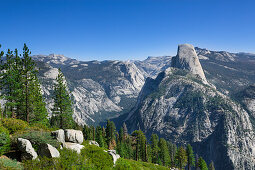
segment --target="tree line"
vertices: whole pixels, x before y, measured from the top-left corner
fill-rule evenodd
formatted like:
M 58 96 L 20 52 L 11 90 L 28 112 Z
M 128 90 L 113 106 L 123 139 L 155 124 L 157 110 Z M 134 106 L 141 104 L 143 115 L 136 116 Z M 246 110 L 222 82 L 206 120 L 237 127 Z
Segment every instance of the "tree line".
M 13 52 L 9 48 L 5 54 L 2 50 L 0 53 L 0 87 L 1 93 L 0 97 L 5 102 L 3 108 L 1 108 L 1 118 L 17 118 L 26 121 L 31 124 L 38 123 L 48 127 L 72 128 L 76 125 L 72 118 L 73 110 L 70 95 L 67 89 L 63 74 L 59 68 L 58 72 L 58 76 L 57 76 L 54 84 L 53 91 L 54 106 L 51 110 L 53 115 L 49 116 L 46 106 L 45 100 L 42 94 L 42 90 L 40 85 L 40 81 L 38 78 L 38 69 L 35 63 L 31 57 L 31 53 L 26 44 L 24 44 L 23 51 L 21 55 L 16 48 Z
M 203 158 L 196 155 L 194 153 L 191 145 L 177 147 L 177 145 L 169 141 L 167 141 L 163 138 L 159 138 L 156 134 L 152 134 L 148 141 L 144 133 L 140 130 L 136 130 L 129 134 L 125 122 L 117 133 L 117 131 L 114 122 L 108 120 L 106 126 L 107 127 L 96 126 L 98 127 L 84 125 L 83 132 L 85 140 L 93 140 L 97 141 L 100 146 L 109 149 L 116 149 L 117 152 L 122 158 L 131 159 L 138 161 L 150 162 L 156 164 L 162 165 L 168 167 L 178 167 L 179 169 L 183 169 L 187 168 L 189 170 L 193 168 L 197 170 L 215 170 L 213 161 L 208 166 Z

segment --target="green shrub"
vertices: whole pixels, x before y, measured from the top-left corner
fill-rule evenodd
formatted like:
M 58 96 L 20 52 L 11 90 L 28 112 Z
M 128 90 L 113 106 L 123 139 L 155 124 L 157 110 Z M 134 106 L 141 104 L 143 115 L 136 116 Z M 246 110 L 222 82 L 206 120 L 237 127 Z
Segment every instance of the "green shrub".
M 115 167 L 112 169 L 117 170 L 134 170 L 139 169 L 148 170 L 152 169 L 159 170 L 165 170 L 169 169 L 169 168 L 162 166 L 150 163 L 138 161 L 131 160 L 120 158 L 116 163 Z
M 3 121 L 2 122 L 3 126 L 9 130 L 10 134 L 12 134 L 18 131 L 22 131 L 26 129 L 27 127 L 28 129 L 28 123 L 22 120 L 13 118 L 5 118 L 1 120 Z
M 15 160 L 13 160 L 5 158 L 1 158 L 0 161 L 0 169 L 5 169 L 18 170 L 22 170 L 23 168 L 23 167 L 20 163 Z
M 10 141 L 10 136 L 8 130 L 2 126 L 0 126 L 0 155 L 1 155 L 6 152 L 10 149 L 11 139 Z
M 94 145 L 85 145 L 85 148 L 81 150 L 81 154 L 86 156 L 91 163 L 93 164 L 96 169 L 111 169 L 113 165 L 113 162 L 112 157 L 101 148 Z
M 60 170 L 64 169 L 67 170 L 92 169 L 96 169 L 89 161 L 85 156 L 85 155 L 78 154 L 74 151 L 67 149 L 64 148 L 63 150 L 60 150 L 60 158 L 55 158 L 39 157 L 39 159 L 33 160 L 29 160 L 24 162 L 24 168 L 29 170 L 40 169 L 46 169 L 44 170 L 53 169 Z
M 37 151 L 40 145 L 43 144 L 47 144 L 45 143 L 52 145 L 54 147 L 58 148 L 60 147 L 60 143 L 55 139 L 51 136 L 51 132 L 39 131 L 28 131 L 28 132 L 21 134 L 15 134 L 17 135 L 13 136 L 14 144 L 16 140 L 17 142 L 17 138 L 23 138 L 29 140 L 35 149 Z
M 53 130 L 51 129 L 44 124 L 37 122 L 38 123 L 34 123 L 30 125 L 29 130 L 40 131 L 41 130 L 45 131 L 49 131 Z

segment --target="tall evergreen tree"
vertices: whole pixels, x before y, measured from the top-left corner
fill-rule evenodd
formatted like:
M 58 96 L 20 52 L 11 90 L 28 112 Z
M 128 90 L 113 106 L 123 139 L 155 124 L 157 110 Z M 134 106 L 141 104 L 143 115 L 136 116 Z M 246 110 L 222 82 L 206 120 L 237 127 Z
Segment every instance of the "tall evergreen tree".
M 176 158 L 177 164 L 180 170 L 181 168 L 181 170 L 186 166 L 187 162 L 187 156 L 186 151 L 182 146 L 180 147 L 179 147 L 176 154 Z
M 122 143 L 124 140 L 124 132 L 122 126 L 119 131 L 119 136 L 118 143 Z
M 114 122 L 108 120 L 107 122 L 106 129 L 106 138 L 107 144 L 109 149 L 113 149 L 116 145 L 115 137 L 116 133 L 116 128 Z
M 48 114 L 46 107 L 46 102 L 45 104 L 44 99 L 41 93 L 41 89 L 38 78 L 35 76 L 30 90 L 33 92 L 32 101 L 32 113 L 30 118 L 30 122 L 33 123 L 39 123 L 48 126 L 49 124 L 49 122 L 47 118 Z
M 9 116 L 14 117 L 25 120 L 30 123 L 40 122 L 46 125 L 48 122 L 47 115 L 48 115 L 43 98 L 41 92 L 39 81 L 37 77 L 38 69 L 37 71 L 35 63 L 30 56 L 30 52 L 25 43 L 24 45 L 23 52 L 23 56 L 21 59 L 18 53 L 17 49 L 15 49 L 14 54 L 10 49 L 6 54 L 6 60 L 2 67 L 3 71 L 1 73 L 1 81 L 3 96 L 6 101 L 5 111 Z
M 152 163 L 159 163 L 159 154 L 158 156 L 159 149 L 158 142 L 159 144 L 159 139 L 157 135 L 156 134 L 152 134 L 150 139 L 152 152 Z
M 125 122 L 124 122 L 122 126 L 124 135 L 124 139 L 126 139 L 128 136 L 128 130 L 126 125 Z
M 191 145 L 189 143 L 186 148 L 187 158 L 187 160 L 188 170 L 190 170 L 192 169 L 190 168 L 195 166 L 195 160 L 193 150 Z
M 5 112 L 7 115 L 8 116 L 15 117 L 15 114 L 14 114 L 17 103 L 16 102 L 17 83 L 21 83 L 16 81 L 17 73 L 14 66 L 14 59 L 13 50 L 12 52 L 9 48 L 5 56 L 6 57 L 6 61 L 3 66 L 4 72 L 3 70 L 2 79 L 2 88 L 3 86 L 2 92 L 3 96 L 6 101 L 5 106 Z
M 53 96 L 54 102 L 54 106 L 52 110 L 52 114 L 51 123 L 52 126 L 56 126 L 63 129 L 69 128 L 73 128 L 75 124 L 75 123 L 72 117 L 73 113 L 73 110 L 71 101 L 70 96 L 67 90 L 67 86 L 64 79 L 64 76 L 60 69 L 58 71 L 58 75 L 56 79 L 56 83 L 57 82 L 54 87 L 54 98 Z
M 28 122 L 29 122 L 33 123 L 38 122 L 46 124 L 47 122 L 47 112 L 43 98 L 41 94 L 41 90 L 38 78 L 37 79 L 38 70 L 36 69 L 36 65 L 35 63 L 29 55 L 32 54 L 26 45 L 27 44 L 24 44 L 23 51 L 23 58 L 21 59 L 22 69 L 21 73 L 22 91 L 21 93 L 22 99 L 19 103 L 20 105 L 20 112 L 18 113 L 25 113 L 25 115 L 23 115 L 23 119 L 24 119 Z M 18 61 L 18 57 L 16 55 L 16 61 Z
M 136 140 L 136 144 L 135 148 L 136 146 L 135 153 L 135 160 L 139 160 L 141 159 L 143 161 L 147 161 L 146 145 L 146 138 L 144 134 L 141 130 L 137 130 L 133 132 L 132 135 Z
M 159 151 L 159 156 L 163 165 L 166 166 L 170 166 L 170 157 L 168 149 L 166 140 L 162 138 L 160 138 L 159 142 L 159 146 L 160 150 Z
M 102 128 L 99 126 L 97 126 L 96 129 L 96 140 L 98 143 L 100 147 L 104 147 L 104 140 L 102 134 Z
M 168 148 L 170 156 L 171 164 L 172 167 L 175 167 L 175 155 L 176 157 L 177 148 L 176 144 L 172 144 L 169 140 L 167 143 L 168 144 Z

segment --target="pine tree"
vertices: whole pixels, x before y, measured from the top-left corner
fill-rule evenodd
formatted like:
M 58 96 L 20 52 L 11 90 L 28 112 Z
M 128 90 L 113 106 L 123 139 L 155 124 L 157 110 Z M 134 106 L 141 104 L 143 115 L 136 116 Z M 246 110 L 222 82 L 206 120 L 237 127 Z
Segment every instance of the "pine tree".
M 170 157 L 168 149 L 166 140 L 162 138 L 160 138 L 159 143 L 159 149 L 160 147 L 159 152 L 159 156 L 163 165 L 165 166 L 169 166 L 170 164 Z
M 48 124 L 47 116 L 48 114 L 44 103 L 38 78 L 37 79 L 38 70 L 36 69 L 36 65 L 35 63 L 29 55 L 31 54 L 31 53 L 27 46 L 24 43 L 23 52 L 23 58 L 19 61 L 18 57 L 16 55 L 16 62 L 21 62 L 22 68 L 20 77 L 22 85 L 21 99 L 23 99 L 19 101 L 19 110 L 18 112 L 20 116 L 28 122 L 34 123 L 37 122 L 44 124 Z
M 136 144 L 135 148 L 136 146 L 135 153 L 135 160 L 140 160 L 140 159 L 145 162 L 147 161 L 146 144 L 147 146 L 146 139 L 146 138 L 144 134 L 141 130 L 137 130 L 133 132 L 132 135 L 136 140 Z
M 41 88 L 39 82 L 39 81 L 35 75 L 30 91 L 31 90 L 33 92 L 32 101 L 32 113 L 30 118 L 30 122 L 33 123 L 39 123 L 43 125 L 48 126 L 49 124 L 49 122 L 47 118 L 48 114 L 46 107 L 46 105 L 44 101 L 44 99 L 41 93 Z
M 172 144 L 169 140 L 168 142 L 167 145 L 168 143 L 168 148 L 170 156 L 171 164 L 172 167 L 175 167 L 175 158 L 177 150 L 177 146 L 174 144 Z
M 129 136 L 125 141 L 126 158 L 128 159 L 131 159 L 133 157 L 133 153 L 132 142 Z
M 124 135 L 124 139 L 126 139 L 128 136 L 128 130 L 126 125 L 125 122 L 124 122 L 122 126 Z
M 156 134 L 152 134 L 150 139 L 151 143 L 152 155 L 152 163 L 159 163 L 159 158 L 158 154 L 159 150 L 159 145 L 158 147 L 159 140 L 158 136 Z
M 118 143 L 122 143 L 124 140 L 124 132 L 122 126 L 119 131 L 119 136 Z
M 187 163 L 187 156 L 186 151 L 182 146 L 178 148 L 176 155 L 176 159 L 178 167 L 182 170 L 186 165 Z
M 14 114 L 16 106 L 15 94 L 17 89 L 15 88 L 16 86 L 16 74 L 17 72 L 14 67 L 14 59 L 13 50 L 12 52 L 9 48 L 8 50 L 5 57 L 6 57 L 6 61 L 3 66 L 4 71 L 2 75 L 2 84 L 3 88 L 2 90 L 4 99 L 6 100 L 5 107 L 6 108 L 5 113 L 6 113 L 8 117 L 15 117 L 15 114 Z
M 214 163 L 212 160 L 211 162 L 208 169 L 211 170 L 215 170 Z
M 198 166 L 200 169 L 201 170 L 208 170 L 207 164 L 206 163 L 202 157 L 201 156 L 198 160 Z
M 189 143 L 186 148 L 187 158 L 187 160 L 188 170 L 190 170 L 192 169 L 190 168 L 195 166 L 195 160 L 193 150 L 191 145 Z
M 57 71 L 59 72 L 57 78 L 56 77 L 56 82 L 57 82 L 54 87 L 54 98 L 53 96 L 54 102 L 54 106 L 52 110 L 52 114 L 51 123 L 52 126 L 56 126 L 63 129 L 69 128 L 73 128 L 75 124 L 75 123 L 72 117 L 73 113 L 73 110 L 71 101 L 69 93 L 68 93 L 66 84 L 64 78 L 64 76 L 60 69 Z
M 96 131 L 96 140 L 98 143 L 100 147 L 104 147 L 104 140 L 102 134 L 102 128 L 99 126 L 97 126 Z
M 43 100 L 40 87 L 39 81 L 37 77 L 38 69 L 37 71 L 35 63 L 30 56 L 30 52 L 26 44 L 24 44 L 23 53 L 23 58 L 20 58 L 17 49 L 15 49 L 14 53 L 9 49 L 6 55 L 6 61 L 2 66 L 1 64 L 3 70 L 1 76 L 1 81 L 3 96 L 6 101 L 5 109 L 5 113 L 10 116 L 25 120 L 30 123 L 40 122 L 45 125 L 48 125 L 47 113 L 46 106 Z
M 116 145 L 115 137 L 116 133 L 116 129 L 115 124 L 111 121 L 108 120 L 107 122 L 106 129 L 106 139 L 108 147 L 108 149 L 114 149 Z
M 23 51 L 22 65 L 23 67 L 22 74 L 23 92 L 23 99 L 22 104 L 24 111 L 25 115 L 24 119 L 28 122 L 30 121 L 30 115 L 32 111 L 32 107 L 31 109 L 32 103 L 32 98 L 33 94 L 32 91 L 30 91 L 32 85 L 31 83 L 33 80 L 35 73 L 36 75 L 35 64 L 30 56 L 29 56 L 31 53 L 26 44 L 24 44 Z

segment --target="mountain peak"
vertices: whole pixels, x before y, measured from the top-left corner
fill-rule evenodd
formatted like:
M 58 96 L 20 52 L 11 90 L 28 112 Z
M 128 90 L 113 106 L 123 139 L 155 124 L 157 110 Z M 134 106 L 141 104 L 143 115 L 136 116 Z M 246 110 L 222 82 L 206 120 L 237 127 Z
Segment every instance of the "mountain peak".
M 197 75 L 198 76 L 202 79 L 203 83 L 208 84 L 204 72 L 200 63 L 198 57 L 194 48 L 193 45 L 189 44 L 182 44 L 178 46 L 178 51 L 176 56 L 172 58 L 172 67 L 188 70 L 193 74 Z

